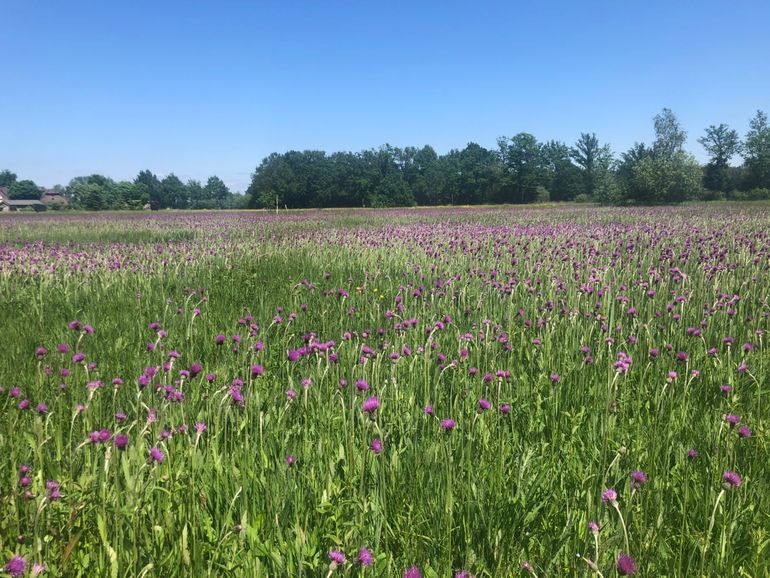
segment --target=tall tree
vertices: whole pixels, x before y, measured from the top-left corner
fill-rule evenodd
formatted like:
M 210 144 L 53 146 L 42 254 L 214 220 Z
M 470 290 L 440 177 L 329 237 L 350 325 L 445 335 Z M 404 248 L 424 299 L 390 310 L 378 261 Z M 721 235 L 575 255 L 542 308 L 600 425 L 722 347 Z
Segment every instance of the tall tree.
M 215 175 L 208 178 L 207 182 L 204 188 L 207 198 L 214 201 L 217 208 L 226 208 L 231 195 L 230 190 L 220 178 Z
M 770 127 L 768 123 L 767 113 L 758 110 L 750 122 L 749 130 L 746 135 L 744 148 L 745 164 L 747 171 L 747 179 L 746 188 L 770 188 Z
M 31 180 L 20 180 L 22 181 L 17 181 L 11 184 L 8 191 L 9 198 L 15 200 L 39 200 L 41 196 L 41 191 L 37 185 Z
M 726 192 L 733 188 L 730 177 L 729 162 L 731 158 L 739 153 L 741 149 L 741 144 L 738 132 L 723 123 L 717 126 L 711 125 L 705 129 L 705 135 L 699 138 L 698 141 L 710 156 L 710 161 L 705 168 L 704 179 L 704 185 L 708 190 Z
M 549 199 L 556 201 L 570 201 L 583 191 L 582 175 L 580 169 L 571 162 L 570 148 L 563 142 L 552 140 L 542 145 L 541 149 L 546 181 L 543 185 L 549 192 Z
M 596 196 L 598 187 L 605 184 L 612 161 L 612 153 L 608 144 L 601 146 L 595 133 L 581 133 L 580 137 L 570 151 L 571 157 L 582 170 L 584 185 L 583 193 L 592 197 Z
M 5 169 L 0 172 L 0 187 L 9 187 L 17 182 L 17 175 L 9 170 Z
M 672 157 L 676 154 L 683 151 L 683 146 L 686 140 L 686 133 L 681 127 L 677 118 L 670 109 L 664 108 L 659 114 L 654 117 L 654 126 L 656 137 L 652 147 L 653 152 L 655 156 Z
M 526 203 L 535 200 L 537 187 L 543 185 L 543 172 L 541 147 L 536 138 L 528 133 L 519 133 L 509 139 L 504 137 L 498 138 L 499 154 L 507 173 L 511 191 L 510 202 Z
M 134 180 L 134 183 L 143 185 L 149 198 L 149 202 L 154 209 L 155 209 L 167 206 L 162 204 L 162 193 L 159 180 L 155 174 L 148 170 L 142 170 Z

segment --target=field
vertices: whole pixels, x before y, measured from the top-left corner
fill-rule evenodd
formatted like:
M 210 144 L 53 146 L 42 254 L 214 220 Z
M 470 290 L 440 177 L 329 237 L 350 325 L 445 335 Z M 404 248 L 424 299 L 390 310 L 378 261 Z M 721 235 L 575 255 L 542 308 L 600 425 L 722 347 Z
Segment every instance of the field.
M 148 577 L 204 576 L 349 577 L 666 576 L 770 576 L 770 486 L 769 449 L 770 206 L 694 206 L 647 209 L 527 208 L 259 213 L 182 213 L 0 216 L 0 561 L 9 575 Z

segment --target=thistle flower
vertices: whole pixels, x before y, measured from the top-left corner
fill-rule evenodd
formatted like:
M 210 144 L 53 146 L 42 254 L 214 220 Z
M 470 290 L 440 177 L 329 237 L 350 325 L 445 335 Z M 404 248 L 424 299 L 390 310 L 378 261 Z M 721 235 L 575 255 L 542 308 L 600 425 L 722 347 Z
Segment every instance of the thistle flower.
M 482 412 L 489 410 L 492 406 L 492 404 L 487 400 L 483 398 L 478 400 L 478 405 L 479 411 Z
M 608 503 L 606 502 L 613 503 L 617 502 L 617 491 L 613 488 L 609 488 L 602 493 L 601 498 L 603 502 Z
M 452 430 L 456 427 L 456 424 L 455 420 L 448 418 L 444 419 L 440 422 L 441 427 L 447 432 L 451 431 Z
M 746 438 L 751 437 L 752 433 L 752 431 L 749 427 L 745 426 L 743 426 L 738 429 L 738 433 L 740 437 Z
M 368 567 L 372 565 L 374 560 L 372 553 L 366 548 L 361 548 L 359 551 L 357 561 L 362 566 Z
M 630 555 L 624 554 L 620 554 L 617 560 L 616 566 L 619 574 L 624 575 L 631 575 L 636 573 L 637 569 L 635 561 Z
M 377 396 L 372 396 L 363 401 L 362 406 L 362 410 L 370 415 L 374 413 L 380 406 L 380 402 Z
M 27 563 L 23 556 L 17 556 L 10 559 L 5 565 L 4 569 L 12 578 L 17 578 L 23 575 L 26 569 Z
M 162 463 L 166 457 L 160 449 L 156 447 L 152 447 L 149 451 L 148 456 L 148 463 Z
M 336 550 L 332 550 L 328 552 L 328 556 L 332 564 L 341 565 L 345 564 L 346 560 L 346 556 L 343 552 Z
M 406 570 L 405 570 L 403 574 L 403 578 L 423 578 L 423 575 L 420 569 L 415 565 L 413 565 Z
M 127 446 L 129 442 L 129 436 L 123 433 L 119 433 L 114 438 L 114 443 L 117 449 L 124 450 Z
M 735 472 L 727 470 L 723 474 L 724 486 L 726 490 L 732 487 L 739 487 L 742 483 L 740 476 Z
M 696 450 L 691 448 L 687 450 L 687 457 L 692 460 L 698 458 L 699 454 L 700 453 Z
M 635 489 L 639 489 L 641 486 L 647 482 L 647 476 L 645 472 L 638 470 L 631 472 L 630 476 L 632 480 L 632 485 Z
M 370 446 L 371 451 L 376 454 L 380 454 L 381 453 L 383 449 L 383 445 L 380 439 L 376 438 L 371 441 Z

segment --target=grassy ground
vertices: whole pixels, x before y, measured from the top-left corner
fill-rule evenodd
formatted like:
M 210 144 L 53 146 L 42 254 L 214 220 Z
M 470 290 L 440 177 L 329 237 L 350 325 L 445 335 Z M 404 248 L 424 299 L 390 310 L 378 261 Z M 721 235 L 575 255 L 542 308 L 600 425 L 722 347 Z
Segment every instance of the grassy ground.
M 766 576 L 770 571 L 770 481 L 767 430 L 770 215 L 767 205 L 620 209 L 585 207 L 247 213 L 179 213 L 17 216 L 0 219 L 0 324 L 4 335 L 0 365 L 0 553 L 43 564 L 56 576 L 398 576 L 414 564 L 427 576 L 452 576 L 463 569 L 478 577 L 593 575 L 593 565 L 607 578 L 629 570 L 617 558 L 628 553 L 642 576 Z M 345 564 L 330 563 L 331 550 L 346 553 Z M 369 567 L 357 560 L 362 547 L 374 557 Z

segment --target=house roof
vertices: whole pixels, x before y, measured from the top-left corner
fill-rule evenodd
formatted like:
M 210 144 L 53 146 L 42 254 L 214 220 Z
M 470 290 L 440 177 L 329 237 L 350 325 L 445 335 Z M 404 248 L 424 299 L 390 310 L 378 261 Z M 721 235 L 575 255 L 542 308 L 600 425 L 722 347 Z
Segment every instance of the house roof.
M 9 206 L 28 206 L 43 205 L 42 201 L 29 199 L 12 200 L 2 199 L 0 202 Z

